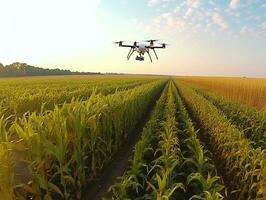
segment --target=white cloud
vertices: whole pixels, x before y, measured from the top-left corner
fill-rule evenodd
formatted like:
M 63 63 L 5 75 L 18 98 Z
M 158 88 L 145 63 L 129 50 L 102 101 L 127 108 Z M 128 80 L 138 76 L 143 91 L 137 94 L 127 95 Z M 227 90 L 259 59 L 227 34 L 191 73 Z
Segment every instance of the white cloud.
M 229 6 L 230 8 L 234 10 L 235 9 L 237 9 L 240 3 L 240 0 L 231 0 Z
M 248 35 L 249 36 L 254 34 L 254 30 L 246 26 L 243 26 L 240 30 L 240 34 L 243 35 Z
M 186 12 L 184 17 L 186 18 L 190 17 L 193 13 L 193 9 L 189 8 L 188 9 Z
M 210 23 L 209 22 L 206 26 L 204 31 L 208 33 L 210 33 L 212 29 L 212 24 Z
M 264 30 L 266 30 L 266 23 L 262 23 L 264 24 L 261 24 L 261 28 Z
M 174 14 L 169 12 L 170 13 L 164 13 L 158 16 L 154 19 L 155 24 L 159 26 L 157 27 L 160 27 L 160 25 L 166 26 L 170 28 L 173 28 L 180 29 L 184 27 L 184 22 L 176 17 Z
M 266 23 L 264 23 L 260 25 L 261 31 L 261 35 L 266 36 Z
M 249 16 L 245 19 L 250 20 L 256 20 L 257 21 L 261 20 L 262 17 L 260 16 L 251 15 Z
M 157 5 L 160 1 L 161 0 L 149 0 L 148 2 L 148 6 L 152 7 L 153 6 Z
M 254 37 L 261 37 L 266 36 L 266 23 L 262 23 L 261 25 L 256 28 L 252 28 L 247 26 L 243 26 L 240 30 L 239 34 L 243 36 Z
M 181 9 L 180 5 L 179 7 L 178 5 L 174 10 L 175 13 L 178 13 Z
M 240 9 L 236 10 L 238 8 L 246 6 L 246 3 L 239 0 L 229 0 L 230 4 L 230 8 L 225 8 L 219 5 L 213 0 L 207 0 L 209 6 L 205 7 L 202 3 L 206 4 L 206 2 L 202 0 L 185 0 L 172 8 L 172 10 L 166 13 L 162 13 L 153 19 L 153 23 L 151 23 L 152 30 L 164 31 L 174 35 L 174 32 L 177 36 L 179 34 L 183 35 L 185 34 L 195 39 L 197 36 L 206 34 L 211 35 L 214 37 L 218 36 L 219 34 L 223 34 L 231 38 L 250 37 L 264 37 L 266 34 L 266 25 L 261 23 L 264 19 L 264 17 L 260 15 L 253 14 L 251 19 L 241 15 Z M 260 23 L 262 25 L 256 25 L 256 27 L 252 27 L 248 26 L 248 20 L 256 21 L 256 23 Z M 236 30 L 230 28 L 230 24 L 240 26 L 240 29 Z M 251 13 L 245 16 L 249 16 L 252 14 L 252 10 Z M 156 0 L 162 2 L 164 0 Z
M 201 4 L 201 0 L 188 0 L 186 1 L 188 6 L 188 7 L 197 8 L 199 8 Z
M 239 34 L 243 36 L 254 37 L 262 37 L 266 36 L 266 23 L 263 23 L 258 26 L 253 28 L 247 26 L 243 26 L 240 30 Z
M 228 29 L 228 25 L 224 18 L 218 13 L 214 13 L 212 16 L 212 20 L 214 24 L 218 25 L 222 30 L 224 30 Z
M 170 0 L 148 0 L 148 5 L 149 7 L 153 7 L 161 4 L 167 2 L 172 1 Z
M 150 34 L 154 35 L 154 37 L 157 37 L 158 34 L 161 38 L 176 38 L 177 36 L 178 35 L 184 31 L 186 27 L 186 23 L 185 22 L 182 18 L 178 18 L 174 12 L 165 12 L 167 13 L 163 13 L 155 17 L 150 24 L 143 26 L 145 31 L 146 32 Z

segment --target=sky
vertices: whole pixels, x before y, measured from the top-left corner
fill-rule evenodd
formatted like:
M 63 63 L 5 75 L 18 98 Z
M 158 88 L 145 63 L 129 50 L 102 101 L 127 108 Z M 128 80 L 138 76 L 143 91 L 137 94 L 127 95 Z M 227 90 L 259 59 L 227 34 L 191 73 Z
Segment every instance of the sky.
M 16 61 L 47 68 L 54 68 L 69 69 L 74 71 L 162 74 L 177 75 L 224 76 L 266 77 L 266 0 L 136 0 L 22 0 L 0 0 L 0 62 L 6 65 Z M 136 41 L 142 41 L 148 39 L 160 39 L 160 42 L 165 42 L 170 44 L 167 48 L 158 50 L 159 61 L 155 60 L 152 64 L 146 54 L 144 62 L 136 61 L 134 53 L 128 62 L 126 58 L 129 49 L 119 47 L 112 42 L 126 40 L 128 45 Z

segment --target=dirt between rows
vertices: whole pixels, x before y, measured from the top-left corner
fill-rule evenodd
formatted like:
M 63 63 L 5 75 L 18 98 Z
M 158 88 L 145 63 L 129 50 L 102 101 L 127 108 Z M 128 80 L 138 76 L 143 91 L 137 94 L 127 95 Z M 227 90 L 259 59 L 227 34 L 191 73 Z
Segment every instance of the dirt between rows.
M 132 133 L 130 133 L 119 149 L 112 158 L 110 162 L 106 166 L 98 179 L 91 182 L 87 188 L 83 192 L 83 200 L 99 200 L 103 198 L 111 198 L 111 192 L 109 189 L 115 182 L 117 177 L 122 176 L 127 169 L 129 160 L 132 153 L 135 145 L 139 140 L 141 138 L 141 134 L 144 127 L 150 118 L 153 109 L 154 109 L 156 102 L 159 98 L 162 92 L 164 87 L 153 100 L 149 106 L 143 118 L 139 121 L 138 126 Z

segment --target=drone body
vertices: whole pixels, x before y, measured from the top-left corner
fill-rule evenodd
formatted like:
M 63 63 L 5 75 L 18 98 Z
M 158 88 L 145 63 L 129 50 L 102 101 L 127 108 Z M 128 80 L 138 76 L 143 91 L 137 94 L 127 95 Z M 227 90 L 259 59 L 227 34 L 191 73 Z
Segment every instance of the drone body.
M 156 46 L 155 47 L 154 42 L 158 40 L 147 40 L 144 42 L 149 42 L 149 44 L 148 45 L 144 43 L 139 43 L 135 41 L 133 44 L 134 45 L 124 45 L 123 42 L 125 41 L 114 42 L 120 46 L 118 47 L 126 47 L 130 48 L 129 52 L 127 56 L 127 60 L 129 60 L 133 53 L 135 52 L 139 53 L 138 54 L 135 59 L 139 61 L 144 61 L 144 55 L 146 52 L 149 56 L 151 62 L 152 62 L 152 58 L 150 54 L 150 50 L 154 50 L 153 51 L 158 61 L 158 57 L 155 50 L 157 48 L 165 48 L 167 44 L 164 43 L 160 44 L 162 46 Z

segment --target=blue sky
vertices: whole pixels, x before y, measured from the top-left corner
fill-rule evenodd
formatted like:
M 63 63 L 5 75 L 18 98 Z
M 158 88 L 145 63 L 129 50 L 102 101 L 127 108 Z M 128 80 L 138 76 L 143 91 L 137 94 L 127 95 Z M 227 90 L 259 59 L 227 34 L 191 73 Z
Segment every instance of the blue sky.
M 247 76 L 266 77 L 266 0 L 183 0 L 137 0 L 133 1 L 125 0 L 97 0 L 93 1 L 83 0 L 11 0 L 7 1 L 0 1 L 0 24 L 1 28 L 0 35 L 0 62 L 7 64 L 17 61 L 25 62 L 35 65 L 52 68 L 58 67 L 72 70 L 87 71 L 145 73 L 183 75 Z M 158 51 L 160 60 L 150 63 L 147 56 L 145 62 L 138 62 L 134 60 L 126 61 L 127 49 L 117 47 L 111 42 L 119 40 L 138 41 L 154 38 L 172 44 L 166 49 Z

